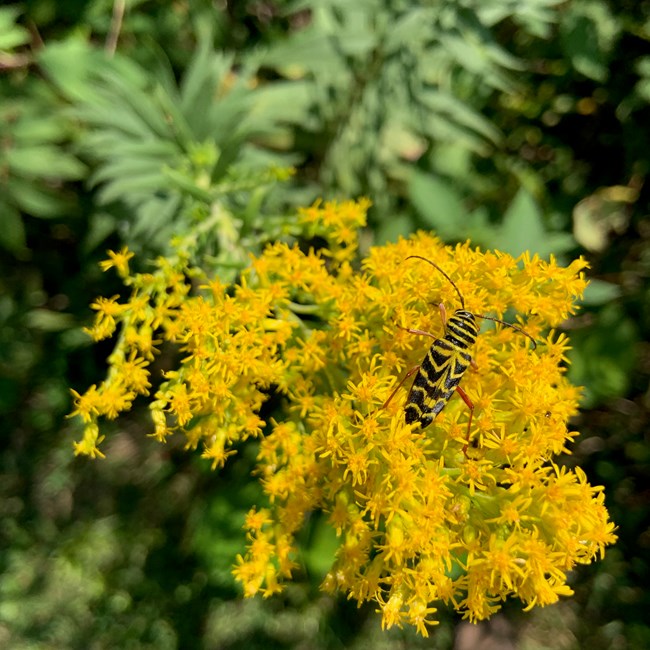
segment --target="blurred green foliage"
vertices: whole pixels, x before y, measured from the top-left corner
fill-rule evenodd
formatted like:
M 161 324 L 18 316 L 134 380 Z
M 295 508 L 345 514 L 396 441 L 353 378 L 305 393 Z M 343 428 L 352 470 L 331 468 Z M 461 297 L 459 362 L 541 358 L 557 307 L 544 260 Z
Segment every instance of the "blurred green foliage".
M 8 648 L 116 647 L 159 648 L 266 648 L 461 647 L 467 628 L 449 616 L 431 640 L 421 640 L 406 631 L 380 632 L 373 613 L 319 594 L 320 560 L 331 546 L 316 516 L 304 543 L 304 578 L 276 600 L 241 602 L 228 570 L 241 546 L 242 515 L 257 496 L 247 479 L 256 450 L 246 448 L 226 473 L 211 474 L 202 461 L 144 438 L 145 425 L 135 417 L 114 437 L 105 462 L 72 459 L 68 385 L 83 389 L 100 378 L 108 348 L 92 349 L 79 328 L 88 321 L 92 299 L 119 291 L 96 267 L 106 248 L 127 245 L 148 255 L 165 254 L 170 235 L 197 232 L 196 247 L 221 275 L 235 272 L 223 264 L 291 231 L 293 208 L 321 197 L 369 195 L 374 204 L 368 242 L 387 240 L 417 228 L 433 229 L 448 242 L 467 239 L 516 254 L 527 249 L 545 256 L 587 256 L 595 279 L 581 315 L 566 325 L 573 341 L 572 378 L 587 387 L 574 456 L 595 483 L 604 483 L 621 542 L 601 563 L 575 574 L 576 597 L 539 613 L 523 615 L 511 604 L 500 620 L 481 627 L 494 640 L 502 633 L 520 648 L 649 648 L 650 519 L 648 502 L 650 395 L 650 220 L 647 213 L 650 124 L 650 4 L 633 0 L 470 0 L 449 2 L 312 0 L 218 3 L 196 0 L 175 3 L 30 0 L 0 7 L 0 410 L 8 429 L 0 462 L 0 646 Z M 199 228 L 208 222 L 218 230 L 217 244 Z

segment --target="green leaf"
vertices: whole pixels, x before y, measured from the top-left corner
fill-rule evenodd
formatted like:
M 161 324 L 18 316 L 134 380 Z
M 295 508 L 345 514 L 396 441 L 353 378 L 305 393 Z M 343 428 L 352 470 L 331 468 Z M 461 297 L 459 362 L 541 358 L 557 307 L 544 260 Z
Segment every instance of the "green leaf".
M 0 246 L 5 249 L 14 253 L 18 253 L 25 250 L 26 246 L 26 239 L 24 225 L 19 211 L 0 198 Z
M 441 43 L 442 49 L 451 54 L 462 67 L 478 75 L 491 74 L 493 73 L 487 42 L 480 42 L 469 36 L 469 31 L 464 29 L 462 33 L 449 32 L 441 35 Z M 516 58 L 508 55 L 503 51 L 498 52 L 502 62 L 507 62 L 514 70 L 521 67 Z M 493 43 L 491 47 L 497 54 L 498 48 Z
M 498 231 L 495 247 L 516 257 L 525 251 L 547 258 L 551 254 L 560 254 L 572 248 L 575 244 L 572 236 L 566 233 L 551 233 L 545 229 L 542 212 L 530 193 L 522 186 L 514 198 L 504 216 L 501 227 Z
M 302 77 L 310 72 L 323 81 L 334 78 L 338 80 L 338 84 L 346 84 L 350 77 L 350 71 L 344 65 L 335 48 L 335 40 L 328 34 L 322 32 L 314 26 L 295 33 L 287 39 L 280 40 L 266 51 L 263 58 L 263 64 L 279 70 L 288 78 L 296 79 Z
M 340 545 L 340 541 L 335 532 L 324 516 L 320 516 L 315 519 L 311 526 L 311 533 L 309 543 L 306 547 L 304 553 L 304 558 L 305 564 L 310 573 L 315 574 L 319 582 L 323 580 L 328 571 L 331 567 L 336 557 L 336 553 Z
M 424 105 L 430 108 L 440 116 L 444 116 L 450 122 L 469 129 L 479 134 L 491 142 L 496 144 L 501 138 L 501 134 L 494 125 L 466 102 L 454 97 L 451 93 L 435 90 L 429 90 L 418 95 Z
M 163 248 L 168 245 L 169 239 L 177 228 L 174 218 L 180 208 L 183 197 L 178 194 L 173 194 L 167 197 L 148 196 L 138 206 L 138 219 L 133 222 L 131 233 L 135 237 L 146 239 L 147 245 L 153 245 Z
M 374 241 L 378 246 L 385 243 L 397 241 L 401 237 L 407 237 L 414 229 L 413 219 L 407 215 L 397 215 L 391 219 L 383 221 L 377 228 Z
M 169 93 L 162 85 L 157 85 L 154 90 L 153 94 L 157 101 L 169 124 L 168 144 L 172 144 L 178 149 L 188 150 L 195 138 L 190 121 L 192 114 L 189 117 L 184 114 L 181 108 L 181 101 L 173 93 Z
M 542 214 L 537 204 L 529 193 L 524 188 L 520 188 L 507 210 L 503 218 L 499 239 L 499 249 L 512 255 L 517 256 L 527 250 L 532 253 L 539 252 L 539 247 L 543 245 L 545 231 L 542 220 Z
M 71 314 L 67 314 L 46 309 L 35 309 L 30 311 L 26 315 L 26 321 L 29 327 L 39 330 L 51 332 L 62 331 L 71 328 L 74 324 L 74 319 Z
M 170 131 L 169 124 L 163 112 L 149 89 L 137 75 L 132 78 L 124 77 L 119 70 L 108 69 L 102 72 L 102 81 L 105 85 L 102 94 L 107 102 L 105 108 L 112 110 L 120 117 L 128 119 L 136 134 L 141 134 L 163 138 L 168 138 Z M 120 103 L 115 105 L 116 97 Z
M 317 127 L 317 123 L 310 109 L 313 99 L 313 85 L 311 81 L 298 80 L 296 81 L 280 81 L 264 86 L 256 93 L 251 105 L 251 113 L 256 119 L 256 123 L 262 122 L 270 127 L 275 126 L 276 131 L 278 123 L 302 125 L 305 129 Z
M 409 193 L 411 201 L 422 219 L 442 238 L 448 240 L 459 239 L 461 233 L 466 230 L 467 211 L 459 194 L 451 188 L 450 184 L 431 175 L 416 171 L 411 176 L 409 184 Z
M 101 203 L 107 203 L 113 201 L 119 200 L 132 195 L 136 198 L 164 189 L 163 186 L 164 177 L 161 172 L 157 171 L 149 174 L 143 174 L 133 177 L 126 176 L 111 181 L 105 184 L 99 192 L 98 198 Z
M 352 57 L 363 60 L 371 56 L 378 43 L 378 39 L 381 38 L 381 32 L 375 28 L 372 8 L 369 4 L 365 5 L 357 0 L 357 2 L 342 3 L 338 19 L 330 21 L 329 34 L 336 35 L 340 50 L 345 57 Z
M 636 92 L 647 102 L 650 103 L 650 56 L 645 56 L 638 59 L 635 65 L 636 71 L 640 78 L 635 87 Z
M 480 18 L 482 23 L 489 26 L 495 25 L 505 19 L 510 20 L 522 26 L 530 33 L 539 38 L 549 39 L 553 25 L 558 22 L 558 6 L 564 4 L 565 0 L 527 0 L 523 2 L 519 0 L 510 0 L 497 2 L 483 3 L 477 7 L 477 14 Z
M 104 129 L 111 129 L 133 138 L 144 139 L 155 138 L 154 134 L 147 123 L 138 115 L 122 102 L 122 96 L 109 94 L 104 90 L 97 90 L 97 97 L 102 99 L 102 103 L 94 103 L 91 109 L 82 110 L 79 115 L 90 122 L 92 126 Z
M 42 50 L 38 56 L 38 62 L 48 78 L 68 99 L 84 99 L 88 97 L 89 91 L 87 82 L 88 72 L 91 68 L 94 51 L 84 39 L 71 37 L 62 41 L 50 44 Z
M 176 188 L 180 190 L 184 193 L 206 203 L 210 203 L 214 195 L 204 188 L 197 185 L 197 180 L 177 170 L 165 166 L 163 173 L 167 186 Z
M 121 157 L 114 160 L 110 160 L 100 167 L 90 177 L 88 182 L 92 186 L 105 182 L 109 182 L 123 178 L 128 178 L 134 180 L 143 176 L 153 176 L 158 174 L 160 178 L 160 184 L 164 184 L 163 171 L 165 164 L 162 159 L 156 158 L 123 158 Z
M 622 292 L 621 287 L 618 285 L 597 279 L 590 279 L 589 283 L 584 293 L 582 303 L 586 305 L 590 305 L 594 306 L 608 303 L 621 296 Z
M 233 56 L 213 52 L 209 38 L 200 38 L 198 46 L 183 77 L 180 87 L 180 109 L 185 116 L 192 116 L 201 117 L 207 113 L 215 101 L 220 85 L 223 84 L 232 70 Z
M 124 137 L 124 134 L 111 130 L 98 129 L 87 135 L 84 139 L 84 148 L 91 154 L 100 159 L 134 158 L 159 159 L 168 163 L 179 155 L 179 147 L 173 142 L 156 139 L 139 140 Z
M 15 142 L 16 147 L 24 145 L 36 144 L 55 143 L 61 141 L 65 135 L 68 125 L 65 120 L 58 115 L 54 116 L 48 116 L 41 114 L 33 114 L 25 112 L 11 127 L 11 135 Z
M 633 371 L 639 357 L 639 333 L 636 323 L 625 314 L 621 305 L 611 301 L 595 314 L 595 321 L 586 329 L 572 330 L 571 337 L 572 350 L 569 355 L 571 362 L 569 369 L 569 377 L 572 382 L 587 387 L 583 406 L 592 407 L 601 401 L 624 395 L 628 390 Z
M 122 70 L 129 65 L 134 66 L 130 63 L 125 64 L 124 59 L 117 57 L 109 60 L 102 51 L 92 46 L 81 33 L 76 33 L 61 41 L 48 43 L 38 54 L 37 59 L 42 69 L 50 81 L 69 99 L 76 102 L 83 101 L 91 101 L 96 98 L 95 92 L 97 88 L 90 81 L 92 75 L 96 75 L 101 68 L 107 66 L 117 66 Z
M 116 231 L 117 227 L 118 221 L 114 215 L 104 212 L 95 212 L 89 216 L 89 227 L 82 245 L 82 250 L 85 254 L 89 254 L 97 248 L 112 234 Z
M 10 186 L 11 192 L 11 196 L 15 204 L 24 212 L 38 218 L 50 218 L 59 217 L 68 208 L 68 204 L 61 194 L 57 191 L 48 187 L 41 182 L 31 180 L 20 177 L 12 177 Z
M 397 52 L 405 47 L 410 48 L 415 44 L 419 44 L 430 39 L 431 35 L 431 25 L 433 17 L 431 8 L 414 7 L 411 11 L 405 12 L 402 15 L 398 16 L 388 32 L 382 45 L 385 49 L 387 53 L 392 53 Z
M 4 7 L 0 8 L 0 51 L 8 52 L 15 48 L 28 43 L 30 39 L 29 31 L 23 27 L 16 24 L 16 19 L 21 12 L 19 8 L 15 7 Z
M 32 145 L 9 149 L 6 153 L 6 161 L 11 171 L 20 176 L 75 180 L 83 177 L 86 172 L 85 166 L 76 158 L 66 153 L 60 148 L 48 145 Z
M 620 24 L 611 14 L 606 3 L 595 0 L 573 0 L 563 13 L 560 25 L 560 42 L 566 55 L 571 61 L 574 68 L 584 75 L 597 81 L 604 82 L 608 76 L 608 63 L 620 30 Z

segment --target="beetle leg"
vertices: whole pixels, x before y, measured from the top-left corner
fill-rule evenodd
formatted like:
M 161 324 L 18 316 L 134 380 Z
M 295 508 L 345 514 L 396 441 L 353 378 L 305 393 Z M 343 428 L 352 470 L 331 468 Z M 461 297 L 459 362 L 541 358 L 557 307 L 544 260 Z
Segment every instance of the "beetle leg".
M 420 365 L 416 365 L 408 371 L 405 375 L 399 382 L 388 398 L 384 403 L 381 408 L 384 409 L 388 406 L 399 389 L 409 377 L 419 370 Z

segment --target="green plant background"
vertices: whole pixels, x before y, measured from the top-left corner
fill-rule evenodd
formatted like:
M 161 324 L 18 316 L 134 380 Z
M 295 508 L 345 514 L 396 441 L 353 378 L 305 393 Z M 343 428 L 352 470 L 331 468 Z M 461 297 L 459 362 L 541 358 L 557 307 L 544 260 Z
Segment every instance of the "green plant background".
M 0 6 L 0 411 L 6 429 L 0 471 L 0 646 L 8 648 L 464 648 L 492 642 L 501 648 L 630 649 L 650 647 L 649 429 L 650 235 L 647 178 L 650 161 L 650 6 L 648 2 L 591 0 L 402 0 L 318 0 L 215 3 L 199 0 L 170 3 L 109 0 L 33 0 Z M 362 194 L 374 201 L 364 246 L 424 228 L 450 242 L 463 240 L 517 254 L 526 249 L 567 260 L 582 253 L 590 261 L 592 282 L 580 315 L 565 325 L 573 341 L 571 379 L 586 387 L 582 412 L 574 424 L 582 434 L 564 464 L 581 464 L 594 484 L 603 484 L 620 539 L 601 563 L 578 570 L 572 579 L 576 596 L 547 609 L 525 613 L 513 602 L 491 621 L 474 629 L 442 611 L 442 623 L 426 641 L 409 630 L 381 631 L 374 611 L 323 595 L 317 587 L 332 553 L 332 538 L 316 516 L 303 539 L 302 573 L 280 598 L 242 601 L 229 571 L 242 546 L 242 516 L 259 495 L 249 476 L 256 450 L 245 447 L 223 473 L 210 472 L 207 461 L 145 437 L 148 423 L 137 403 L 132 416 L 116 423 L 103 462 L 72 457 L 69 386 L 82 390 L 101 379 L 109 346 L 92 346 L 83 332 L 94 297 L 121 292 L 116 280 L 96 267 L 107 249 L 129 245 L 141 259 L 167 253 L 170 236 L 195 232 L 203 261 L 228 278 L 249 252 L 292 230 L 294 209 L 318 198 L 354 198 Z M 199 230 L 208 215 L 217 232 Z

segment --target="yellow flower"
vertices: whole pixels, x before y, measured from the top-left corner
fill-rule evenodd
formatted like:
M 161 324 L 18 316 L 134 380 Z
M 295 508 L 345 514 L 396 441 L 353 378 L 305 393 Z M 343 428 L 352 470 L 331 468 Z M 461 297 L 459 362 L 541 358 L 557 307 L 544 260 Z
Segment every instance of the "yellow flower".
M 148 379 L 149 375 L 147 368 L 149 364 L 148 360 L 138 356 L 138 351 L 132 348 L 128 359 L 116 359 L 112 367 L 128 382 L 128 386 L 138 394 L 148 395 L 151 385 Z
M 116 269 L 120 277 L 125 278 L 129 276 L 129 261 L 134 255 L 134 253 L 128 250 L 128 247 L 124 246 L 120 252 L 108 251 L 109 259 L 104 261 L 100 262 L 100 266 L 104 272 L 112 268 Z
M 566 424 L 577 408 L 580 391 L 566 380 L 568 338 L 553 331 L 573 312 L 586 284 L 582 258 L 566 267 L 525 254 L 516 259 L 504 253 L 479 251 L 468 243 L 450 247 L 425 232 L 373 249 L 357 265 L 358 229 L 364 225 L 367 202 L 317 204 L 300 212 L 305 236 L 323 238 L 327 248 L 305 252 L 288 242 L 275 243 L 253 257 L 234 287 L 189 265 L 186 257 L 157 261 L 153 273 L 124 276 L 133 296 L 123 304 L 98 300 L 94 336 L 120 331 L 106 381 L 75 397 L 74 415 L 84 422 L 85 433 L 74 452 L 98 456 L 99 421 L 126 411 L 137 394 L 148 395 L 152 361 L 162 338 L 179 353 L 179 365 L 165 374 L 150 403 L 156 438 L 163 443 L 171 432 L 184 436 L 188 450 L 201 446 L 203 456 L 219 469 L 247 438 L 260 438 L 256 472 L 266 499 L 246 517 L 247 552 L 237 558 L 234 574 L 247 596 L 276 594 L 293 573 L 297 534 L 311 511 L 322 511 L 339 537 L 340 546 L 322 588 L 377 603 L 384 627 L 409 624 L 426 636 L 441 602 L 475 622 L 492 615 L 508 597 L 518 598 L 525 608 L 549 604 L 568 594 L 567 571 L 598 558 L 616 539 L 601 489 L 590 485 L 580 469 L 559 469 L 551 459 L 569 448 L 576 434 Z M 416 368 L 445 330 L 437 304 L 444 303 L 448 319 L 463 305 L 473 313 L 503 319 L 505 313 L 517 313 L 513 323 L 526 333 L 486 319 L 474 346 L 467 350 L 477 365 L 462 375 L 461 386 L 473 404 L 473 418 L 464 400 L 453 393 L 430 426 L 406 422 L 404 408 Z M 270 394 L 275 394 L 273 418 L 266 423 L 259 411 Z M 112 265 L 128 275 L 128 253 L 112 256 Z M 443 270 L 445 275 L 413 256 L 425 257 Z M 206 278 L 194 288 L 189 278 Z
M 70 413 L 69 417 L 80 417 L 86 423 L 93 422 L 97 416 L 102 411 L 101 406 L 103 399 L 101 394 L 97 389 L 96 385 L 92 385 L 83 395 L 74 390 L 71 390 L 74 400 L 75 409 Z
M 105 458 L 104 454 L 97 448 L 97 444 L 101 443 L 104 437 L 104 436 L 99 435 L 99 428 L 95 422 L 92 422 L 84 428 L 84 435 L 81 441 L 74 443 L 74 455 L 86 455 L 92 458 Z
M 228 457 L 236 453 L 235 450 L 226 450 L 224 445 L 225 441 L 223 439 L 217 438 L 211 444 L 207 444 L 201 456 L 202 458 L 206 458 L 212 460 L 211 467 L 213 470 L 220 467 L 223 467 Z

